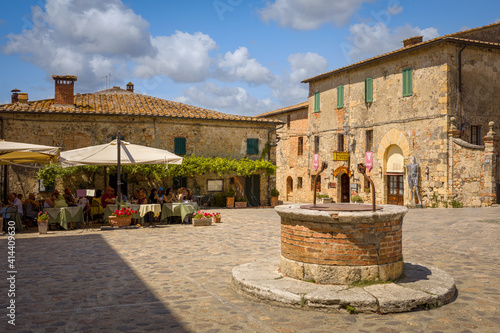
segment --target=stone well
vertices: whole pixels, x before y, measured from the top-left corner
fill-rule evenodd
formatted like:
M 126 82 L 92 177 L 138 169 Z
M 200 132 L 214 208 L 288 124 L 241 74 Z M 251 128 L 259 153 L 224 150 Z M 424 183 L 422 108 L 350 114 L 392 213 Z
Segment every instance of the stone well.
M 300 204 L 276 206 L 275 210 L 281 216 L 281 245 L 280 272 L 286 276 L 300 280 L 325 284 L 351 284 L 358 281 L 385 281 L 398 279 L 403 272 L 402 241 L 402 226 L 403 218 L 409 209 L 403 206 L 385 205 L 379 205 L 380 210 L 374 211 L 322 211 L 306 209 L 302 209 Z

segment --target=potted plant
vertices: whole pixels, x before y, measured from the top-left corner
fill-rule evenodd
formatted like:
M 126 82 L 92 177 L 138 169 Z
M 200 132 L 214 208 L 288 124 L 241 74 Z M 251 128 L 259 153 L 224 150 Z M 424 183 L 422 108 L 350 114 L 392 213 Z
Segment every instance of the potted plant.
M 322 194 L 318 193 L 316 196 L 316 198 L 320 200 L 320 202 L 324 204 L 328 203 L 332 203 L 333 201 L 333 199 L 328 196 L 330 195 L 326 194 Z
M 234 202 L 235 208 L 243 208 L 247 207 L 247 197 L 245 196 L 243 197 L 236 197 L 235 200 L 235 204 Z
M 116 227 L 127 226 L 131 224 L 132 216 L 134 214 L 138 212 L 127 207 L 123 207 L 120 209 L 115 210 L 111 216 L 109 216 L 109 224 L 114 227 Z
M 271 191 L 270 196 L 271 194 L 271 199 L 270 203 L 273 208 L 278 205 L 279 201 L 279 191 L 275 188 L 274 187 Z
M 221 214 L 218 212 L 216 212 L 212 214 L 213 220 L 213 222 L 217 223 L 221 223 Z
M 226 207 L 229 208 L 234 208 L 235 196 L 235 190 L 232 188 L 231 188 L 227 191 L 226 196 Z
M 201 211 L 197 211 L 193 216 L 193 226 L 210 226 L 212 223 L 212 214 L 205 212 Z
M 38 212 L 37 222 L 39 233 L 40 234 L 47 234 L 48 224 L 48 219 L 49 217 L 47 212 L 39 211 L 41 212 Z

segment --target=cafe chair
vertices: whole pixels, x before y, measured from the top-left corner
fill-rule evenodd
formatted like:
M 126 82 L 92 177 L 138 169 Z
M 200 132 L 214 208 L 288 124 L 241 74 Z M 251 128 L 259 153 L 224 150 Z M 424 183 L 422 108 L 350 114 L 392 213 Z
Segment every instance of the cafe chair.
M 104 222 L 103 218 L 104 214 L 101 212 L 102 210 L 101 206 L 98 201 L 92 200 L 91 205 L 90 215 L 93 222 L 104 224 Z
M 36 226 L 36 222 L 35 222 L 38 216 L 38 210 L 33 209 L 33 206 L 30 204 L 23 204 L 23 214 L 22 219 L 25 225 L 29 227 L 33 227 Z

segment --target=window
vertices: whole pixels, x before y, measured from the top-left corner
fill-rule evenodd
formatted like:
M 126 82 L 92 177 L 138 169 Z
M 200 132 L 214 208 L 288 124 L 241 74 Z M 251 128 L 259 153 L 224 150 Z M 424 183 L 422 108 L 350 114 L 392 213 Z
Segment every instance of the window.
M 481 127 L 479 126 L 471 126 L 471 143 L 477 145 L 481 145 Z
M 403 70 L 403 97 L 410 96 L 412 95 L 412 68 L 408 68 Z
M 210 192 L 222 192 L 223 190 L 223 181 L 222 179 L 219 179 L 215 180 L 207 180 L 207 191 Z
M 298 156 L 304 155 L 303 154 L 303 137 L 298 137 Z
M 297 183 L 297 187 L 298 189 L 302 189 L 302 188 L 303 184 L 302 186 L 303 181 L 302 177 L 298 177 Z
M 187 177 L 174 177 L 173 180 L 173 188 L 176 190 L 182 187 L 187 187 Z
M 344 134 L 338 134 L 337 137 L 337 151 L 339 152 L 343 152 L 344 150 Z
M 319 138 L 320 140 L 319 136 L 315 136 L 314 139 L 314 154 L 319 154 Z
M 176 137 L 174 140 L 174 153 L 177 155 L 186 155 L 186 138 L 180 137 Z
M 366 78 L 365 81 L 365 103 L 372 103 L 373 101 L 373 79 L 371 78 Z
M 343 108 L 344 106 L 344 87 L 345 86 L 341 85 L 337 87 L 337 108 Z
M 370 152 L 373 151 L 373 130 L 366 130 L 365 134 L 366 136 L 365 146 L 365 150 L 366 152 Z
M 257 138 L 247 138 L 247 154 L 250 155 L 255 155 L 259 153 L 259 139 Z
M 317 184 L 316 192 L 321 192 L 321 175 L 318 175 L 316 180 Z M 316 176 L 311 175 L 311 191 L 314 191 L 314 180 Z
M 290 129 L 291 119 L 291 115 L 287 115 L 287 129 Z
M 317 91 L 314 96 L 314 112 L 320 112 L 320 93 L 321 92 Z

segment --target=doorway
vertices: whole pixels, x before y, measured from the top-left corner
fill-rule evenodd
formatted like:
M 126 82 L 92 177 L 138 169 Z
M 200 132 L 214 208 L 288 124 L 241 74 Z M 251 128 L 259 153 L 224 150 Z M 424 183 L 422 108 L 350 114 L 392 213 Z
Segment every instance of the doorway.
M 287 177 L 287 181 L 286 183 L 287 185 L 286 190 L 286 200 L 289 201 L 293 201 L 293 180 L 291 176 Z
M 397 205 L 404 205 L 404 188 L 403 175 L 388 175 L 387 182 L 388 204 Z
M 245 194 L 247 198 L 247 206 L 250 207 L 259 207 L 260 205 L 260 176 L 259 174 L 255 174 L 245 178 Z
M 341 176 L 341 203 L 349 203 L 350 201 L 350 180 L 348 174 L 344 173 Z

